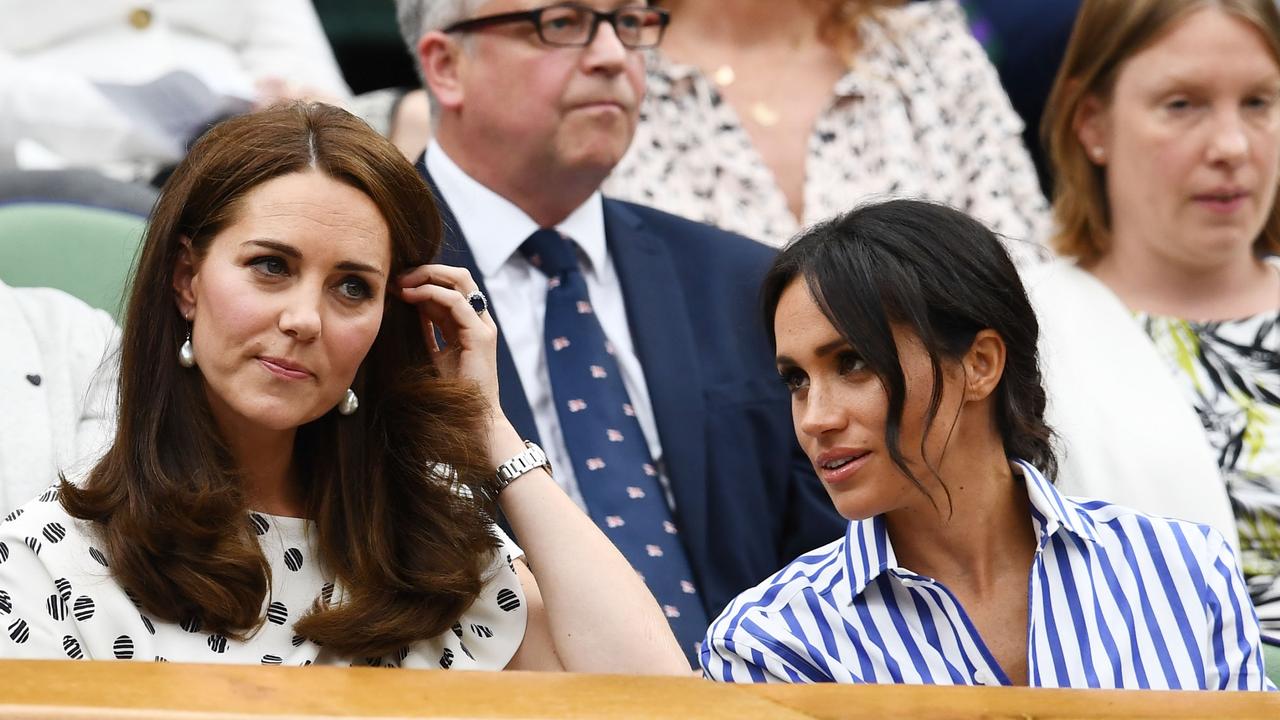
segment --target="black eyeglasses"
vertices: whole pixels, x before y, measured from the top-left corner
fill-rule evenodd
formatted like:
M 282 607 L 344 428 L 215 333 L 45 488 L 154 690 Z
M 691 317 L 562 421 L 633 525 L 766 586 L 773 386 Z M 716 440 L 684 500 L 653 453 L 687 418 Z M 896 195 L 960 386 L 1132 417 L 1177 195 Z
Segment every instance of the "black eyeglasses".
M 600 23 L 609 22 L 621 43 L 627 48 L 650 48 L 658 45 L 669 22 L 669 14 L 664 10 L 643 6 L 623 6 L 611 12 L 603 12 L 575 3 L 564 3 L 527 11 L 503 13 L 463 20 L 444 28 L 445 33 L 469 32 L 486 27 L 521 22 L 532 22 L 536 28 L 539 39 L 547 45 L 562 47 L 586 47 L 594 41 Z

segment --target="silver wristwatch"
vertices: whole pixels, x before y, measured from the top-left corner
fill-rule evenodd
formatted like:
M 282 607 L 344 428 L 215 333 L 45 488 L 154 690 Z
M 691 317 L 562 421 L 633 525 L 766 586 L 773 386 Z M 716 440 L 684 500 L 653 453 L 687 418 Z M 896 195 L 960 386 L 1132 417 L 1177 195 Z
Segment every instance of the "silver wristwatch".
M 521 453 L 500 464 L 496 471 L 498 485 L 495 491 L 500 492 L 513 481 L 532 470 L 541 467 L 551 474 L 552 468 L 547 456 L 540 446 L 530 441 L 525 440 L 526 449 Z

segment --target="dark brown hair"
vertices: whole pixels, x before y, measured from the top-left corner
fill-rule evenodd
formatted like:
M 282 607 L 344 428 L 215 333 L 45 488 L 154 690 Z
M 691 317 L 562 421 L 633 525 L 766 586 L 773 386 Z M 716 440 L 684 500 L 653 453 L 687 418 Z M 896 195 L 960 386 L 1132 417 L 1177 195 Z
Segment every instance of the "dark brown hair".
M 440 220 L 430 191 L 414 169 L 389 142 L 346 111 L 322 104 L 299 104 L 235 118 L 212 128 L 190 151 L 165 184 L 147 229 L 128 299 L 122 340 L 118 426 L 113 444 L 79 489 L 64 480 L 59 497 L 70 515 L 93 522 L 114 576 L 149 614 L 174 622 L 196 619 L 209 630 L 243 638 L 260 625 L 271 572 L 252 529 L 238 469 L 213 420 L 199 371 L 180 368 L 174 355 L 188 328 L 175 305 L 173 278 L 184 236 L 189 239 L 198 263 L 216 235 L 235 221 L 243 197 L 262 182 L 295 172 L 317 171 L 364 192 L 376 204 L 391 233 L 391 277 L 434 258 L 441 242 Z M 375 657 L 447 631 L 479 593 L 497 541 L 489 532 L 494 511 L 482 429 L 488 409 L 475 386 L 440 378 L 428 354 L 416 310 L 388 296 L 381 327 L 353 382 L 361 408 L 347 418 L 333 411 L 298 429 L 294 451 L 299 477 L 303 478 L 308 517 L 315 521 L 318 560 L 346 593 L 339 605 L 318 604 L 295 625 L 297 632 L 342 655 Z
M 1118 74 L 1128 59 L 1160 40 L 1179 21 L 1198 9 L 1215 8 L 1256 27 L 1280 64 L 1280 13 L 1274 0 L 1085 0 L 1081 7 L 1042 119 L 1041 134 L 1053 168 L 1055 193 L 1053 207 L 1057 230 L 1053 241 L 1056 251 L 1090 264 L 1110 250 L 1110 220 L 1103 170 L 1090 160 L 1076 133 L 1082 105 L 1092 97 L 1108 103 Z M 1280 253 L 1280 206 L 1273 202 L 1270 214 L 1254 247 L 1257 252 Z
M 762 284 L 762 312 L 769 338 L 776 343 L 774 320 L 781 295 L 794 282 L 803 277 L 815 302 L 833 326 L 878 377 L 889 397 L 884 439 L 893 463 L 923 491 L 923 484 L 910 469 L 899 445 L 907 388 L 891 325 L 900 323 L 917 336 L 929 354 L 934 382 L 920 446 L 921 452 L 939 410 L 943 383 L 941 360 L 956 360 L 966 354 L 978 332 L 989 328 L 999 334 L 1006 346 L 1005 368 L 994 394 L 994 422 L 1008 457 L 1027 460 L 1051 480 L 1057 475 L 1057 459 L 1051 444 L 1052 432 L 1043 419 L 1047 402 L 1037 354 L 1039 324 L 1016 269 L 1001 241 L 985 225 L 950 207 L 916 200 L 895 200 L 861 207 L 810 228 L 780 252 Z

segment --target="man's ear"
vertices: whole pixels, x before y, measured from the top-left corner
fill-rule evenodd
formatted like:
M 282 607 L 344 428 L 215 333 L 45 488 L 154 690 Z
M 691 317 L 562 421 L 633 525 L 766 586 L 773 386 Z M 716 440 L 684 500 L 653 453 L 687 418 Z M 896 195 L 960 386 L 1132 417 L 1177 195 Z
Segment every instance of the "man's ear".
M 194 317 L 196 306 L 196 295 L 194 289 L 197 274 L 195 258 L 190 239 L 184 236 L 181 240 L 182 247 L 179 252 L 173 272 L 173 288 L 176 305 L 181 315 L 189 321 Z
M 1073 123 L 1076 136 L 1090 160 L 1097 165 L 1105 165 L 1111 153 L 1110 142 L 1110 110 L 1104 100 L 1096 95 L 1091 94 L 1084 97 L 1076 111 Z
M 995 331 L 988 328 L 980 331 L 975 337 L 963 359 L 965 374 L 965 401 L 980 401 L 990 396 L 998 386 L 1003 374 L 1006 358 L 1006 348 L 1003 338 Z
M 448 35 L 439 31 L 432 31 L 423 35 L 417 46 L 417 55 L 422 71 L 423 78 L 429 92 L 433 94 L 440 106 L 445 109 L 452 110 L 459 108 L 464 100 L 463 74 L 465 70 L 466 58 L 460 43 Z

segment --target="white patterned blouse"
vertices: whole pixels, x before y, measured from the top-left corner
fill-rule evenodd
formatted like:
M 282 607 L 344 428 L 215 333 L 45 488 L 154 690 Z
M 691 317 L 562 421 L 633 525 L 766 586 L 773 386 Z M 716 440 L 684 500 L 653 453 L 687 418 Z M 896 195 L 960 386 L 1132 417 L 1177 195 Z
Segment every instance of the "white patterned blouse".
M 0 658 L 53 659 L 101 659 L 278 665 L 329 665 L 502 670 L 523 641 L 527 617 L 522 589 L 511 562 L 523 553 L 498 527 L 493 528 L 502 543 L 492 562 L 482 594 L 449 631 L 378 658 L 341 657 L 294 632 L 293 624 L 319 600 L 341 603 L 343 592 L 324 571 L 312 549 L 313 522 L 302 519 L 252 513 L 248 516 L 271 568 L 271 590 L 263 610 L 266 620 L 258 631 L 242 642 L 207 630 L 195 618 L 176 623 L 158 620 L 139 609 L 110 573 L 108 557 L 98 548 L 88 523 L 71 518 L 58 501 L 56 488 L 51 489 L 13 512 L 0 526 Z
M 1007 238 L 1016 260 L 1040 256 L 1022 241 L 1039 244 L 1048 234 L 1050 215 L 1031 161 L 1020 135 L 1024 125 L 1013 109 L 985 52 L 969 32 L 962 9 L 952 0 L 934 0 L 882 11 L 879 21 L 863 23 L 861 48 L 817 119 L 808 141 L 802 223 L 791 214 L 785 197 L 750 140 L 736 111 L 696 67 L 674 64 L 655 51 L 648 59 L 648 88 L 637 133 L 628 152 L 604 186 L 605 194 L 718 226 L 778 247 L 802 227 L 831 217 L 867 200 L 909 197 L 939 201 L 971 214 Z

